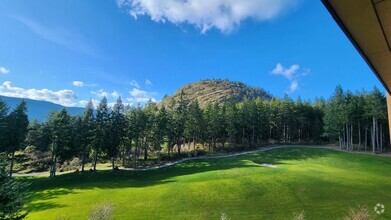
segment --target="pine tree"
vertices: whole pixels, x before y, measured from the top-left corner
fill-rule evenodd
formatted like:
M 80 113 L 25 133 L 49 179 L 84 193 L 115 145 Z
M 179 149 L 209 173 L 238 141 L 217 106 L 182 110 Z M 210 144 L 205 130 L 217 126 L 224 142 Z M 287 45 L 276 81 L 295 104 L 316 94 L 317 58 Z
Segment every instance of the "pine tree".
M 126 127 L 124 113 L 124 106 L 120 97 L 119 96 L 116 103 L 113 107 L 112 111 L 110 115 L 110 119 L 109 126 L 107 132 L 109 135 L 105 138 L 109 138 L 109 142 L 106 146 L 106 153 L 111 157 L 112 165 L 112 170 L 116 169 L 115 168 L 115 159 L 119 152 L 119 149 L 125 135 L 125 129 Z
M 93 150 L 94 156 L 94 170 L 95 172 L 99 153 L 107 148 L 109 144 L 110 139 L 109 134 L 109 123 L 110 121 L 109 108 L 106 97 L 103 97 L 97 108 L 96 122 L 95 126 Z
M 50 149 L 52 156 L 50 172 L 50 177 L 54 177 L 56 175 L 57 165 L 58 162 L 66 161 L 75 155 L 75 151 L 73 141 L 73 127 L 71 117 L 65 108 L 60 111 L 61 112 L 56 112 L 51 114 L 48 125 L 50 126 L 51 134 L 51 147 Z
M 166 136 L 169 119 L 168 113 L 164 105 L 159 109 L 159 110 L 157 114 L 157 128 L 158 138 L 157 142 L 158 146 L 158 164 L 160 164 L 161 158 L 161 145 L 163 141 L 163 137 Z
M 6 152 L 7 150 L 7 123 L 8 107 L 6 103 L 0 98 L 0 152 Z M 7 156 L 6 154 L 5 156 Z
M 27 102 L 23 101 L 18 105 L 17 105 L 13 111 L 8 115 L 7 120 L 7 139 L 6 143 L 8 146 L 8 152 L 11 153 L 10 170 L 10 176 L 12 176 L 13 170 L 14 161 L 14 157 L 15 151 L 20 149 L 23 146 L 21 146 L 25 139 L 28 131 L 27 129 L 29 124 L 28 117 L 26 113 L 27 111 Z
M 6 169 L 7 165 L 5 161 L 0 160 L 0 219 L 5 220 L 19 220 L 23 219 L 27 216 L 27 212 L 23 211 L 23 207 L 26 199 L 26 195 L 25 191 L 28 185 L 24 183 L 18 181 L 14 178 L 9 176 Z
M 184 99 L 184 93 L 185 92 L 181 91 L 180 98 L 177 104 L 174 114 L 175 132 L 178 155 L 179 157 L 181 154 L 181 147 L 183 143 L 184 137 L 185 124 L 186 120 L 187 110 L 187 100 Z
M 82 120 L 82 128 L 81 133 L 83 137 L 80 144 L 81 144 L 81 148 L 82 166 L 81 170 L 84 171 L 84 167 L 86 162 L 86 158 L 88 154 L 90 148 L 92 147 L 94 138 L 95 119 L 94 112 L 94 107 L 92 101 L 90 100 L 86 106 L 86 107 L 83 113 Z

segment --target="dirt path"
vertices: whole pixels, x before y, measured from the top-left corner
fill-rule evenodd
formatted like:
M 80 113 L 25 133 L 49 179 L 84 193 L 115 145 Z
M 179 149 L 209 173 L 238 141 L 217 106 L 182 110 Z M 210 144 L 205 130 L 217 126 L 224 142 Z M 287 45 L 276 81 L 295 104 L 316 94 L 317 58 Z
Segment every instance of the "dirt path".
M 304 148 L 302 147 L 308 148 L 327 149 L 344 152 L 353 153 L 371 154 L 372 156 L 372 153 L 360 152 L 352 152 L 340 150 L 336 147 L 332 146 L 297 146 L 291 145 L 293 146 L 271 146 L 256 150 L 248 151 L 237 153 L 224 155 L 210 156 L 203 156 L 190 158 L 186 158 L 173 162 L 158 166 L 146 168 L 120 168 L 120 170 L 126 170 L 139 172 L 152 170 L 156 170 L 172 166 L 181 163 L 188 161 L 197 160 L 210 159 L 214 159 L 234 157 L 247 154 L 263 152 L 277 149 L 286 148 L 299 148 L 297 147 Z M 43 172 L 39 173 L 19 174 L 13 174 L 16 176 L 47 176 L 49 172 Z M 112 170 L 110 169 L 112 168 L 109 167 L 105 168 L 100 168 L 96 170 Z M 68 171 L 66 172 L 58 173 L 58 175 L 64 174 L 66 173 L 75 172 L 73 171 Z M 391 157 L 391 154 L 384 154 L 380 155 L 378 156 L 387 156 Z
M 188 161 L 196 160 L 209 159 L 214 159 L 225 158 L 234 157 L 247 154 L 263 152 L 282 148 L 294 148 L 301 147 L 312 148 L 329 149 L 333 149 L 333 147 L 327 146 L 273 146 L 269 147 L 266 147 L 261 149 L 231 154 L 214 156 L 203 156 L 191 158 L 186 158 L 173 162 L 169 163 L 159 166 L 147 168 L 123 168 L 123 170 L 140 171 L 156 170 L 159 169 L 171 166 Z

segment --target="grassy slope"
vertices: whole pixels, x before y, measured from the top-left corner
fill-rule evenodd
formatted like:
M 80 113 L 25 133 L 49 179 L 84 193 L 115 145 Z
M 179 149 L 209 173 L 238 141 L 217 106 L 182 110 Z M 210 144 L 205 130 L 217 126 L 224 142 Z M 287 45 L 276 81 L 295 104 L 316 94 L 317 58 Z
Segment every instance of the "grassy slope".
M 29 178 L 31 182 L 31 202 L 27 205 L 30 210 L 29 219 L 53 219 L 62 212 L 72 219 L 85 219 L 94 203 L 110 202 L 115 205 L 115 218 L 120 219 L 178 219 L 219 219 L 220 212 L 226 213 L 230 219 L 289 219 L 296 213 L 304 209 L 307 219 L 337 219 L 346 215 L 351 207 L 366 205 L 371 212 L 375 204 L 382 203 L 386 206 L 385 219 L 391 219 L 391 192 L 391 158 L 367 155 L 352 154 L 322 149 L 290 148 L 274 150 L 262 153 L 222 159 L 214 159 L 184 163 L 165 169 L 140 173 L 125 171 L 112 172 L 108 171 L 80 174 L 67 174 L 51 179 L 39 177 Z M 262 167 L 258 165 L 261 161 L 278 165 L 276 169 Z

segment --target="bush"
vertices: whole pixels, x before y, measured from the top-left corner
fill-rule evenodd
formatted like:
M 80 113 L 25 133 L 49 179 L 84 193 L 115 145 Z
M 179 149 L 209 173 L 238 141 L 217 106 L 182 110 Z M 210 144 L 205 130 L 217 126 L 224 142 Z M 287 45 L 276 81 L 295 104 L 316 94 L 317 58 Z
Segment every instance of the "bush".
M 294 220 L 304 220 L 305 218 L 305 214 L 303 209 L 301 212 L 294 215 Z
M 114 206 L 111 204 L 98 204 L 93 208 L 88 217 L 88 220 L 108 220 L 113 219 L 112 214 L 113 214 Z
M 222 212 L 221 212 L 220 216 L 220 220 L 229 220 L 229 219 L 226 213 Z
M 354 209 L 352 208 L 350 209 L 349 214 L 349 215 L 342 219 L 347 220 L 370 220 L 375 219 L 375 217 L 369 213 L 368 209 L 364 206 L 358 206 L 358 207 Z
M 75 167 L 76 166 L 80 166 L 81 164 L 81 160 L 79 158 L 75 157 L 70 163 L 69 165 Z

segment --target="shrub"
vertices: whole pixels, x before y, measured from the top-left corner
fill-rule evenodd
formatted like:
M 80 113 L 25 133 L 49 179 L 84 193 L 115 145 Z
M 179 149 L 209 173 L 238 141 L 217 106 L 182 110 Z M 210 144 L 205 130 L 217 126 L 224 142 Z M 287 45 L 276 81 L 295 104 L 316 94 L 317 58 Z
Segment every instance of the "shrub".
M 351 208 L 349 212 L 349 215 L 342 219 L 347 220 L 370 220 L 375 219 L 375 217 L 369 213 L 368 209 L 364 206 L 359 206 L 356 208 Z
M 304 220 L 305 218 L 305 213 L 303 209 L 301 212 L 294 215 L 294 220 Z
M 88 217 L 88 220 L 109 220 L 113 219 L 112 214 L 113 214 L 114 206 L 111 204 L 107 204 L 107 203 L 105 204 L 99 204 L 94 207 L 90 213 Z
M 73 159 L 70 163 L 69 165 L 75 167 L 76 166 L 80 166 L 81 164 L 81 160 L 78 158 L 77 157 L 73 158 Z
M 229 220 L 229 219 L 226 213 L 222 212 L 221 212 L 220 216 L 220 220 Z

